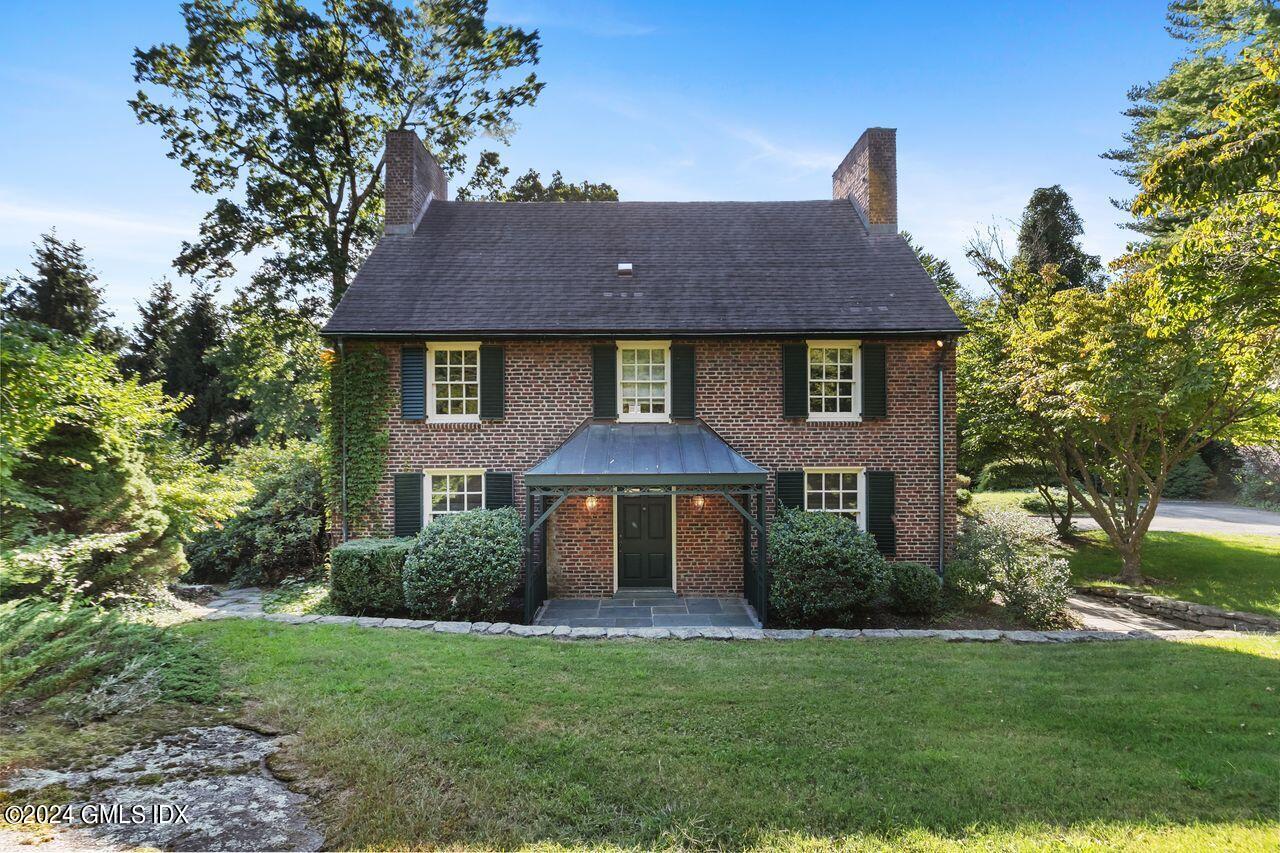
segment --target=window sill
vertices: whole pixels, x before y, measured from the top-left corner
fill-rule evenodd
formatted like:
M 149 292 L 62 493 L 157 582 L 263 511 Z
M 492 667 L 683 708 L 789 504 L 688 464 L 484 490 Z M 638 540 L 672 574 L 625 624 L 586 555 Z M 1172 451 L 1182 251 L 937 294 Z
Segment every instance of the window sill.
M 479 429 L 482 425 L 479 420 L 455 421 L 439 421 L 427 419 L 414 421 L 426 429 L 437 431 L 466 431 Z
M 804 420 L 808 423 L 825 424 L 854 424 L 861 423 L 863 418 L 859 416 L 821 417 L 817 417 L 810 415 Z
M 671 419 L 669 416 L 655 417 L 620 416 L 616 419 L 618 423 L 671 423 Z

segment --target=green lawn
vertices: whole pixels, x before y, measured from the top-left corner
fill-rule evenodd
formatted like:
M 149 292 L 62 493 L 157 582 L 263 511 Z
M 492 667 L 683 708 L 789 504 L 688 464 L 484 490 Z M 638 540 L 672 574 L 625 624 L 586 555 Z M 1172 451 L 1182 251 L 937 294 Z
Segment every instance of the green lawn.
M 226 681 L 258 719 L 301 734 L 296 756 L 329 786 L 321 807 L 332 847 L 554 847 L 870 849 L 899 845 L 914 849 L 1264 849 L 1278 837 L 1274 786 L 1280 767 L 1280 641 L 1267 639 L 1035 646 L 948 644 L 940 641 L 747 643 L 566 643 L 229 620 L 181 628 L 223 661 Z
M 1168 532 L 1149 532 L 1142 551 L 1144 573 L 1157 582 L 1146 589 L 1165 596 L 1232 609 L 1280 616 L 1280 537 L 1235 535 L 1215 535 Z M 1099 531 L 1086 534 L 1087 542 L 1069 557 L 1073 580 L 1078 583 L 1105 582 L 1119 574 L 1121 561 Z
M 982 492 L 973 491 L 971 502 L 964 508 L 968 511 L 973 512 L 982 510 L 997 509 L 1026 512 L 1022 504 L 1023 500 L 1037 494 L 1036 490 L 1032 488 Z

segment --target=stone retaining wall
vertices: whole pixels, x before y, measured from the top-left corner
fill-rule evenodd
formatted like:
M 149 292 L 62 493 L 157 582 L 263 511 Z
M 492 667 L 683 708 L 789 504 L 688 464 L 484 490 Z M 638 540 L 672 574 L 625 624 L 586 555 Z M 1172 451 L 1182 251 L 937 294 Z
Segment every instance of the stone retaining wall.
M 1097 597 L 1111 599 L 1140 612 L 1147 613 L 1193 629 L 1226 629 L 1244 631 L 1280 632 L 1280 619 L 1264 615 L 1235 611 L 1229 611 L 1207 605 L 1188 602 L 1136 591 L 1111 587 L 1079 587 L 1077 591 Z

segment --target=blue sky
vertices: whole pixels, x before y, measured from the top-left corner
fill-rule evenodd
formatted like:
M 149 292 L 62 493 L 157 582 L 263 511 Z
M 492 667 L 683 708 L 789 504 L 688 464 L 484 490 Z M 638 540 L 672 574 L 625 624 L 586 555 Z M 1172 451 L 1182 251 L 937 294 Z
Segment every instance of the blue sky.
M 963 247 L 976 229 L 1016 219 L 1033 188 L 1061 182 L 1087 222 L 1086 247 L 1110 260 L 1128 239 L 1109 198 L 1127 196 L 1128 187 L 1098 155 L 1121 142 L 1128 87 L 1163 75 L 1180 48 L 1163 30 L 1164 3 L 1153 0 L 1086 2 L 935 3 L 611 2 L 601 0 L 494 0 L 490 18 L 542 30 L 543 46 L 538 75 L 548 84 L 538 104 L 518 115 L 519 129 L 502 155 L 513 171 L 561 169 L 571 180 L 605 180 L 618 187 L 624 200 L 757 200 L 829 198 L 831 171 L 865 126 L 898 127 L 901 224 L 934 252 L 950 259 L 968 284 L 975 281 L 963 258 Z M 0 8 L 0 126 L 5 130 L 0 172 L 0 275 L 28 266 L 31 242 L 50 227 L 83 243 L 108 289 L 109 305 L 127 325 L 152 281 L 166 275 L 182 240 L 191 237 L 210 200 L 191 191 L 186 173 L 169 159 L 156 129 L 137 125 L 125 102 L 132 94 L 132 48 L 183 38 L 178 2 L 5 3 Z

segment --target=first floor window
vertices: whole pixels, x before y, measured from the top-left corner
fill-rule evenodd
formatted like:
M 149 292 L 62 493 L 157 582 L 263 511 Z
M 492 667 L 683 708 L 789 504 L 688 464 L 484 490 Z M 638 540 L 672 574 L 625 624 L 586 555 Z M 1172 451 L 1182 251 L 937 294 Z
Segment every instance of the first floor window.
M 805 470 L 805 509 L 811 511 L 833 512 L 847 516 L 862 526 L 862 507 L 861 496 L 864 491 L 862 486 L 863 472 L 861 468 L 823 468 Z
M 434 345 L 429 348 L 430 418 L 440 420 L 479 420 L 479 345 L 460 344 L 456 345 Z
M 428 523 L 435 517 L 481 508 L 484 504 L 483 471 L 458 471 L 456 472 L 428 472 L 425 476 L 427 487 L 425 496 L 426 510 L 425 516 Z
M 809 410 L 811 419 L 842 420 L 856 419 L 860 414 L 857 395 L 857 375 L 859 347 L 854 341 L 833 342 L 810 342 L 808 350 L 808 386 Z
M 669 420 L 668 390 L 669 346 L 665 343 L 619 343 L 619 398 L 620 420 L 655 421 Z

